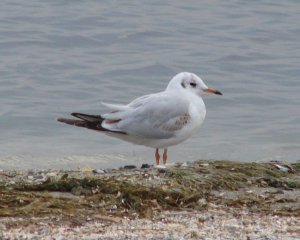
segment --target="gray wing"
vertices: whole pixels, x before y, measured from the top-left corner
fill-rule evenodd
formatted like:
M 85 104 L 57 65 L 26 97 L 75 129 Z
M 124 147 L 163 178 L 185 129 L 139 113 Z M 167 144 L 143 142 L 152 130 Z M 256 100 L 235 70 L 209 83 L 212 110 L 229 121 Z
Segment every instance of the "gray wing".
M 108 120 L 101 126 L 113 131 L 122 131 L 128 134 L 151 139 L 165 139 L 173 137 L 176 133 L 189 123 L 190 119 L 189 112 L 189 103 L 185 100 L 176 96 L 169 92 L 163 92 L 155 94 L 148 95 L 138 98 L 127 105 L 129 108 L 123 111 L 117 111 L 102 115 Z

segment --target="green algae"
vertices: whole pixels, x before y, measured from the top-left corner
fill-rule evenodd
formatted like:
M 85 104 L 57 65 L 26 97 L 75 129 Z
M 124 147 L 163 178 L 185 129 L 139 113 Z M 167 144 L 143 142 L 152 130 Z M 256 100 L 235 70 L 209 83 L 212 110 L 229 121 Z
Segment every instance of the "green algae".
M 292 166 L 295 171 L 296 171 L 300 172 L 300 160 L 296 161 L 298 162 L 292 163 Z

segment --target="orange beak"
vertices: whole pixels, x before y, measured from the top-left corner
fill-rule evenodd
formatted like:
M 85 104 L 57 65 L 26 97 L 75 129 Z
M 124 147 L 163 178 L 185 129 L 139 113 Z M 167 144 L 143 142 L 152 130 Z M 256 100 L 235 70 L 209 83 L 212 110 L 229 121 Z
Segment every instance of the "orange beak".
M 219 95 L 223 95 L 221 92 L 213 88 L 209 88 L 205 89 L 202 91 L 215 94 Z

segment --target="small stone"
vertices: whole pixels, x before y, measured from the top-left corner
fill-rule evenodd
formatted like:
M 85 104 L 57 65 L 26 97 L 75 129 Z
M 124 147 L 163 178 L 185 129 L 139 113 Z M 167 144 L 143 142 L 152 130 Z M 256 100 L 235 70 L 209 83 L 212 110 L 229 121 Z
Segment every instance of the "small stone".
M 148 164 L 142 164 L 141 169 L 149 168 L 152 167 Z
M 199 206 L 203 207 L 203 206 L 207 205 L 207 200 L 204 198 L 202 198 L 198 200 L 198 202 Z
M 81 171 L 84 172 L 92 172 L 93 170 L 90 166 L 86 166 L 82 168 Z
M 44 180 L 44 176 L 40 175 L 36 175 L 38 176 L 35 176 L 35 180 Z
M 191 229 L 189 233 L 190 237 L 190 238 L 195 239 L 199 239 L 199 234 L 198 230 L 194 229 Z
M 39 229 L 39 232 L 42 234 L 49 234 L 49 227 L 43 227 Z
M 64 240 L 66 239 L 62 236 L 58 236 L 58 237 L 53 238 L 56 240 Z
M 166 166 L 164 165 L 155 165 L 155 168 L 158 169 L 166 169 Z
M 240 226 L 235 224 L 226 224 L 225 227 L 228 231 L 232 233 L 236 233 L 237 235 L 239 228 L 240 230 Z
M 266 181 L 262 180 L 260 182 L 261 186 L 265 186 L 264 187 L 268 186 L 268 183 Z
M 98 174 L 103 174 L 106 172 L 104 170 L 100 169 L 95 169 L 94 168 L 93 173 Z
M 288 172 L 289 170 L 290 169 L 285 166 L 280 165 L 278 164 L 274 164 L 274 166 L 278 169 L 283 172 Z
M 26 177 L 30 180 L 34 180 L 34 176 L 30 175 Z
M 200 163 L 202 164 L 198 164 L 203 167 L 208 167 L 209 165 L 209 163 Z
M 45 175 L 48 177 L 56 177 L 57 175 L 57 173 L 55 172 L 50 172 Z
M 189 165 L 185 162 L 180 166 L 183 167 L 187 167 Z
M 182 193 L 182 190 L 179 188 L 174 188 L 170 190 L 174 192 L 177 193 Z
M 134 165 L 126 165 L 125 164 L 124 169 L 135 169 L 138 168 Z
M 200 216 L 198 219 L 199 224 L 200 223 L 203 223 L 207 221 L 208 220 L 210 219 L 206 216 Z

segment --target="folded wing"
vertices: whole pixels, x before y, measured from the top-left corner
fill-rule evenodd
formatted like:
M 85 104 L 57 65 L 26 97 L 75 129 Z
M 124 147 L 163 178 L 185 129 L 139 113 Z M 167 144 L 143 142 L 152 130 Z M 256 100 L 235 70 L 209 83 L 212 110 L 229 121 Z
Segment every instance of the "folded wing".
M 125 132 L 129 135 L 137 136 L 142 138 L 157 139 L 167 139 L 172 137 L 180 130 L 190 123 L 189 108 L 189 104 L 184 100 L 163 92 L 160 93 L 144 96 L 135 100 L 129 104 L 124 109 L 101 115 L 105 119 L 102 123 L 102 127 L 108 130 Z

